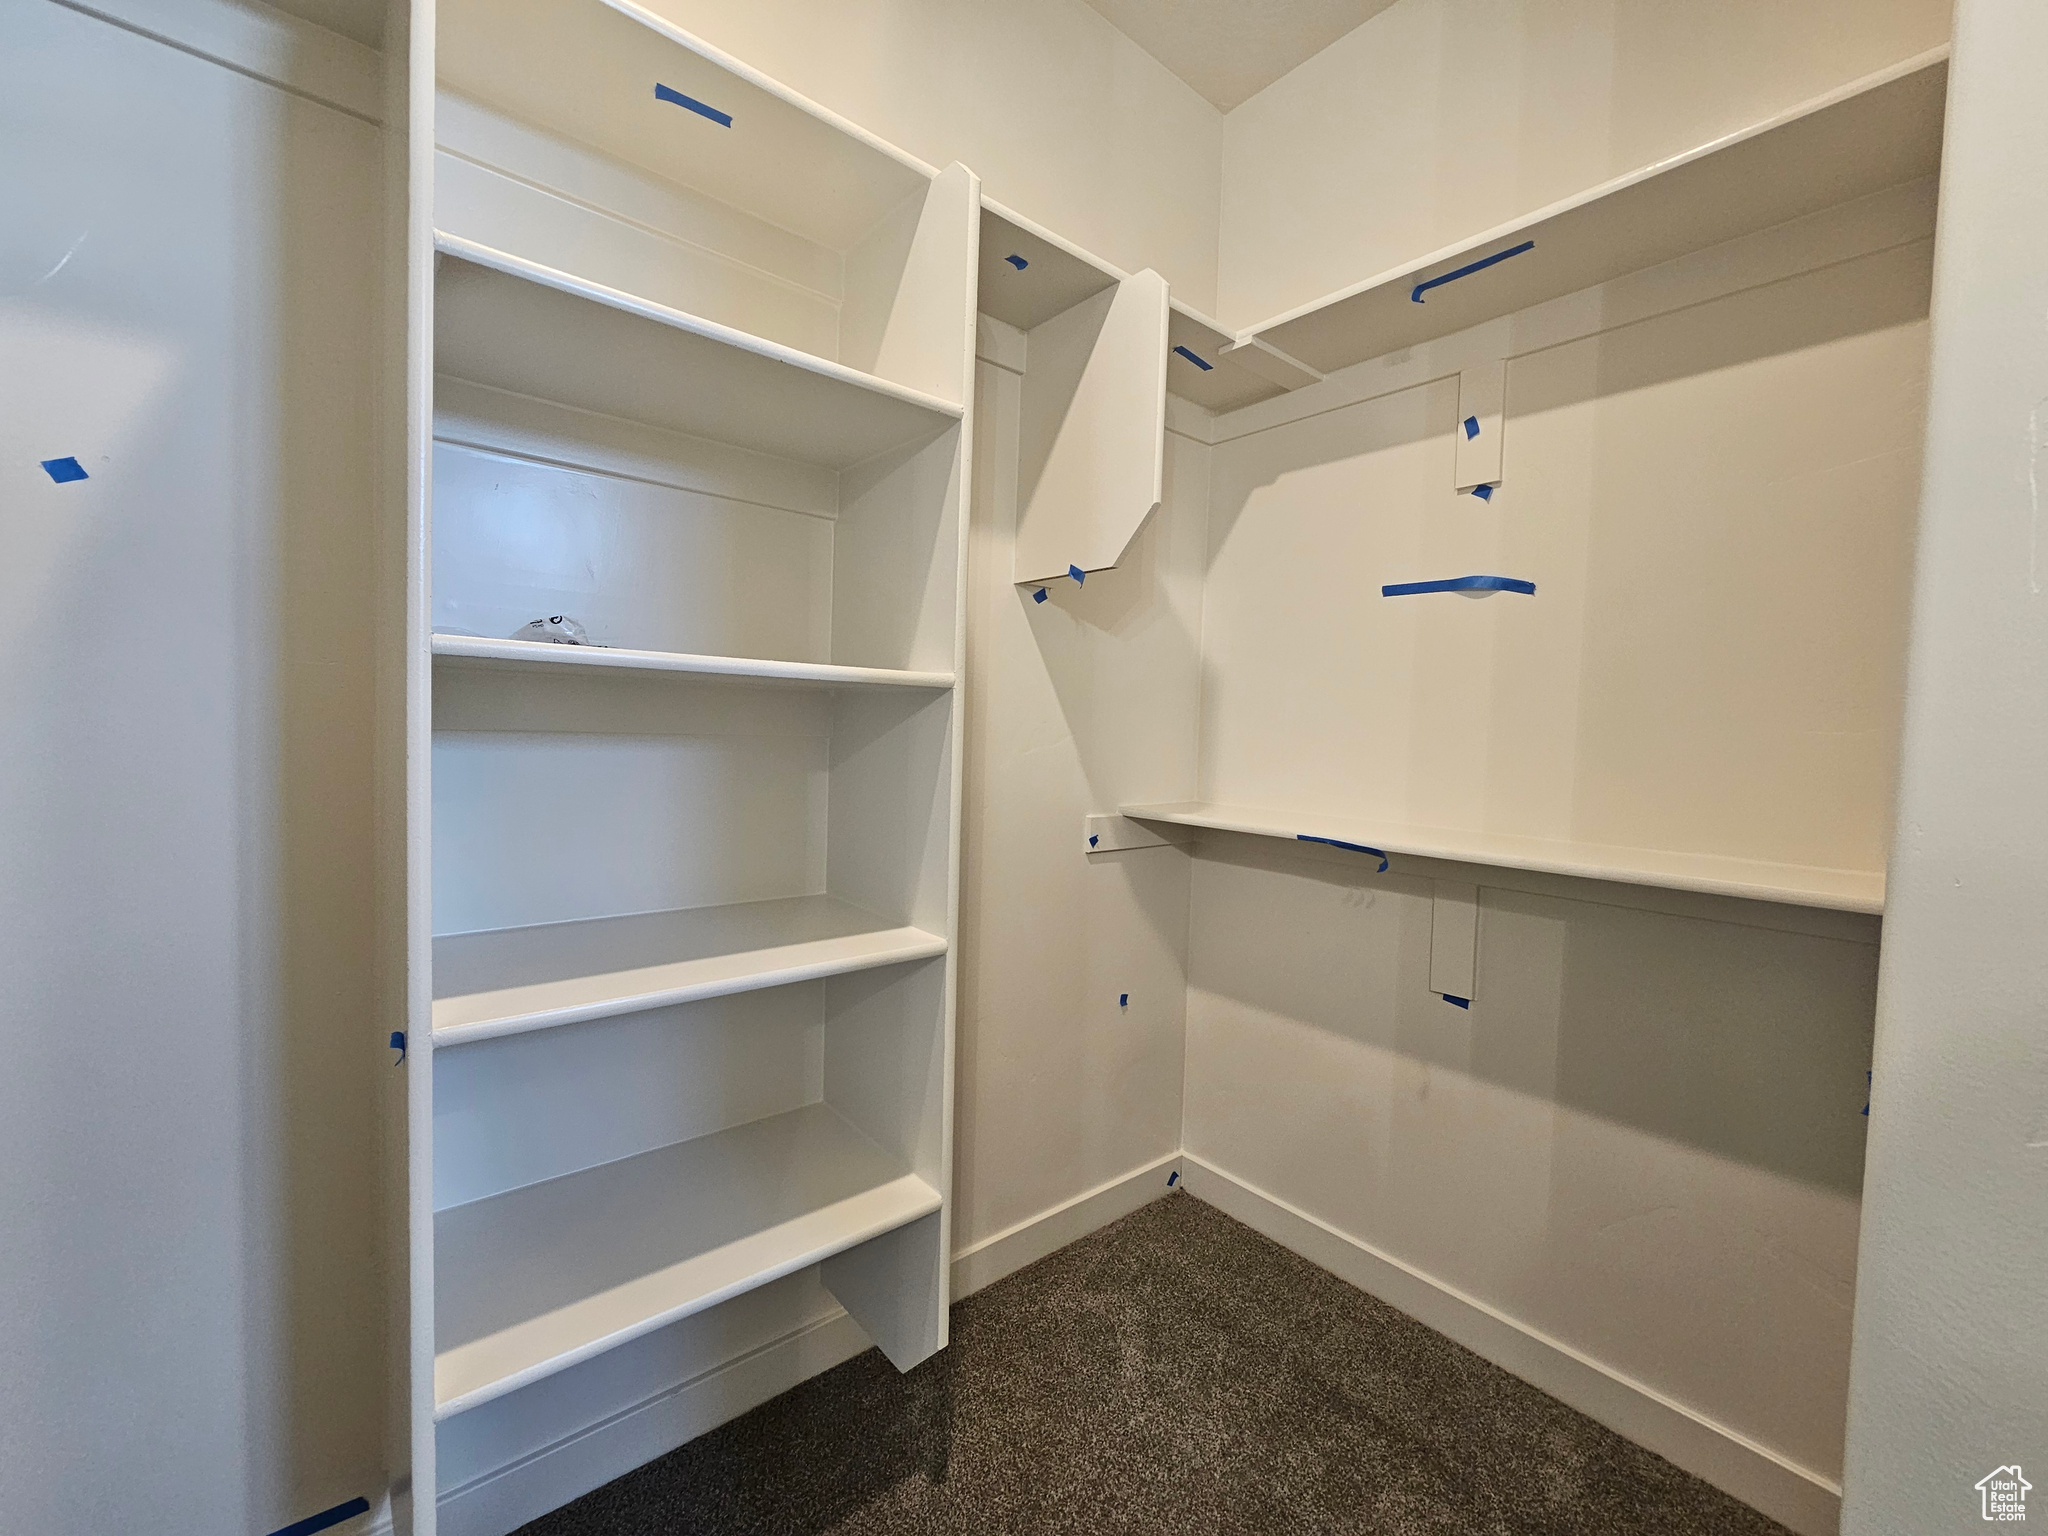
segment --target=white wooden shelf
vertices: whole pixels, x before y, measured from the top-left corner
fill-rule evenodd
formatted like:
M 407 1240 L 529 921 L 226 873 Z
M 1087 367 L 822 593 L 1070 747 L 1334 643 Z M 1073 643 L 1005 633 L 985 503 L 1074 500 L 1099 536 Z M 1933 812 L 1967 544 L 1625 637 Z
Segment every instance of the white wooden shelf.
M 822 358 L 442 232 L 436 235 L 435 371 L 473 383 L 785 458 L 842 468 L 903 445 L 931 437 L 962 418 L 961 406 Z
M 1395 854 L 1862 913 L 1882 913 L 1886 876 L 1881 872 L 1832 869 L 1721 856 L 1551 840 L 1513 835 L 1424 827 L 1203 802 L 1122 806 L 1121 814 L 1140 821 L 1336 845 L 1388 855 Z
M 728 680 L 738 683 L 788 683 L 828 687 L 948 689 L 956 684 L 952 673 L 896 670 L 817 663 L 782 661 L 476 637 L 437 633 L 431 639 L 437 667 L 558 674 L 581 668 L 595 672 L 675 674 L 709 681 Z
M 939 956 L 949 947 L 943 936 L 895 923 L 828 895 L 798 897 L 441 936 L 434 939 L 433 1041 L 446 1046 Z
M 437 1212 L 435 1419 L 479 1405 L 939 1210 L 940 1193 L 899 1163 L 826 1104 L 819 1103 Z
M 443 85 L 569 140 L 585 144 L 834 249 L 845 249 L 931 180 L 936 170 L 630 0 L 448 0 L 438 7 L 438 76 Z M 657 93 L 657 86 L 701 105 L 703 112 Z
M 1939 170 L 1948 53 L 1945 46 L 1785 112 L 1373 277 L 1255 326 L 1240 339 L 1258 338 L 1324 373 L 1437 338 L 1895 185 L 1932 176 Z M 1504 256 L 1450 282 L 1437 280 Z

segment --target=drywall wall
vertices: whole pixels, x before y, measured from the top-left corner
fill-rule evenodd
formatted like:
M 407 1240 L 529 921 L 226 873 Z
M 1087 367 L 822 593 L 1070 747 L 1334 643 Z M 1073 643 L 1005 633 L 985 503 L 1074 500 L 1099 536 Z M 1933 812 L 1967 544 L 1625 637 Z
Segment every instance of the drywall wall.
M 1959 0 L 1942 189 L 1924 500 L 1914 594 L 1899 802 L 1878 1000 L 1875 1077 L 1850 1405 L 1844 1530 L 1851 1536 L 1931 1536 L 1984 1528 L 1980 1479 L 2014 1463 L 2048 1489 L 2048 1398 L 2042 1391 L 2048 1233 L 2039 1218 L 2048 1159 L 2048 1052 L 2043 1052 L 2042 997 L 2048 990 L 2048 724 L 2040 683 L 2048 664 L 2048 342 L 2048 268 L 2039 254 L 2048 231 L 2048 113 L 2039 90 L 2038 61 L 2048 54 L 2048 13 L 2034 0 Z
M 1900 189 L 1519 315 L 1506 331 L 1505 477 L 1490 504 L 1455 494 L 1457 384 L 1423 354 L 1216 420 L 1203 618 L 1199 799 L 1318 814 L 1858 867 L 1880 863 L 1889 809 L 1924 386 L 1932 204 L 1925 185 Z M 1840 1467 L 1878 932 L 1871 919 L 1404 859 L 1382 875 L 1375 860 L 1226 835 L 1205 840 L 1192 879 L 1184 1148 L 1194 1191 L 1247 1192 L 1436 1287 L 1448 1331 L 1483 1315 L 1523 1336 L 1509 1364 L 1565 1396 L 1585 1365 L 1634 1396 L 1580 1405 L 1803 1531 L 1831 1530 Z M 1469 1010 L 1429 990 L 1435 879 L 1479 885 L 1478 976 Z M 1380 598 L 1380 584 L 1472 570 L 1533 578 L 1536 596 Z
M 1216 299 L 1217 195 L 1221 116 L 1191 88 L 1080 0 L 861 0 L 822 6 L 810 0 L 648 0 L 649 8 L 936 167 L 958 160 L 981 176 L 985 194 L 1131 272 L 1151 267 L 1165 276 L 1178 296 L 1206 312 Z
M 0 12 L 0 139 L 36 149 L 0 163 L 0 584 L 11 629 L 0 712 L 0 1000 L 8 1063 L 0 1089 L 0 1529 L 265 1532 L 383 1486 L 376 1074 L 390 1071 L 371 1009 L 371 560 L 380 140 L 369 121 L 211 60 L 51 3 Z M 37 461 L 75 455 L 89 478 L 55 484 Z M 336 38 L 329 60 L 373 58 Z
M 1946 41 L 1949 0 L 1753 0 L 1705 6 L 1636 0 L 1401 0 L 1229 113 L 1223 125 L 1217 311 L 1226 326 L 1249 326 L 1603 182 L 1765 118 Z
M 1207 509 L 1207 447 L 1169 433 L 1164 498 L 1116 569 L 1039 588 L 1013 586 L 1021 375 L 987 357 L 1024 361 L 1024 336 L 984 317 L 983 334 L 1001 341 L 979 364 L 969 578 L 968 691 L 956 1124 L 956 1252 L 972 1256 L 1011 1229 L 1169 1157 L 1179 1148 L 1188 862 L 1176 848 L 1089 852 L 1083 819 L 1154 790 L 1186 794 L 1194 782 L 1193 742 L 1186 731 L 1199 688 L 1196 648 Z M 978 1284 L 1036 1252 L 1026 1245 L 990 1255 L 962 1279 Z

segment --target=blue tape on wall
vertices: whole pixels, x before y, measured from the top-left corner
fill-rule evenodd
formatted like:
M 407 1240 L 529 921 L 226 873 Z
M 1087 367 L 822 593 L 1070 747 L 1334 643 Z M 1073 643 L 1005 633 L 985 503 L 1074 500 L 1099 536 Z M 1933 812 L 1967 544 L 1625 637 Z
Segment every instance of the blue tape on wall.
M 1469 1009 L 1471 1000 L 1446 993 L 1440 995 L 1444 1001 L 1462 1009 Z
M 1533 595 L 1536 589 L 1532 582 L 1502 576 L 1475 575 L 1450 579 L 1385 585 L 1381 593 L 1385 597 L 1451 592 L 1500 591 Z
M 725 127 L 731 127 L 733 122 L 731 115 L 658 82 L 653 89 L 656 100 L 680 106 Z
M 1496 253 L 1441 276 L 1415 285 L 1411 292 L 1411 301 L 1418 303 L 1424 302 L 1422 296 L 1426 291 L 1469 276 L 1534 248 L 1535 241 L 1529 240 L 1519 245 Z
M 360 1496 L 277 1530 L 270 1536 L 310 1536 L 370 1511 L 370 1505 L 367 1499 Z
M 1496 487 L 1490 484 L 1482 484 L 1472 488 L 1470 494 L 1485 502 L 1490 502 Z
M 389 1039 L 389 1047 L 399 1052 L 399 1059 L 394 1065 L 402 1063 L 405 1058 L 406 1050 L 406 1034 L 401 1031 L 393 1031 Z
M 1332 838 L 1299 833 L 1296 840 L 1326 845 L 1349 851 L 1359 852 L 1378 857 L 1381 861 L 1377 872 L 1386 873 L 1390 865 L 1387 856 L 1382 850 Z
M 1088 843 L 1091 848 L 1096 847 L 1099 843 L 1099 835 L 1091 834 L 1088 839 Z
M 1475 439 L 1480 433 L 1480 425 L 1476 416 L 1468 416 L 1462 424 L 1468 440 Z
M 1182 345 L 1177 345 L 1172 348 L 1174 353 L 1188 360 L 1203 371 L 1213 371 L 1213 365 L 1203 359 L 1186 346 Z
M 1016 270 L 1021 271 L 1025 270 L 1029 264 L 1028 260 L 1020 255 L 1014 253 L 1004 257 L 1003 260 L 1012 265 Z
M 1076 565 L 1070 565 L 1068 575 L 1079 585 L 1085 583 L 1085 572 Z
M 1122 993 L 1119 998 L 1119 1007 L 1128 1007 L 1129 1003 L 1129 993 Z
M 1174 1169 L 1169 1175 L 1167 1182 L 1169 1188 L 1175 1186 L 1179 1177 L 1179 1171 Z
M 1048 599 L 1049 594 L 1046 588 L 1038 588 L 1033 595 L 1033 600 L 1038 603 L 1045 603 Z
M 67 456 L 41 461 L 41 466 L 53 481 L 60 484 L 88 479 L 88 474 L 75 457 Z

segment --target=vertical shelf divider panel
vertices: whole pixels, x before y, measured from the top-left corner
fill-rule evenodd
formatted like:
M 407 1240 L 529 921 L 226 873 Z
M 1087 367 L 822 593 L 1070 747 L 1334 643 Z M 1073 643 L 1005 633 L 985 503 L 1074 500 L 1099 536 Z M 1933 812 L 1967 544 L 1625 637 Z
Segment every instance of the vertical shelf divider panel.
M 981 190 L 965 166 L 935 170 L 624 0 L 424 0 L 412 10 L 407 588 L 410 1390 L 415 1532 L 434 1532 L 435 1424 L 546 1384 L 560 1372 L 788 1277 L 788 1330 L 812 1320 L 820 1281 L 904 1370 L 947 1343 L 966 536 Z M 588 649 L 506 638 L 535 614 L 588 622 Z

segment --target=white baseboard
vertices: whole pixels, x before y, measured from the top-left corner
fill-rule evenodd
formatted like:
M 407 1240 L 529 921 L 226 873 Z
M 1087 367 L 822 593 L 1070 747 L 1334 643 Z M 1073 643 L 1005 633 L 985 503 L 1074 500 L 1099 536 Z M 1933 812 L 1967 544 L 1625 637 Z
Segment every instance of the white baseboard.
M 1191 1155 L 1182 1153 L 1183 1184 L 1189 1193 L 1542 1390 L 1804 1536 L 1835 1536 L 1839 1525 L 1840 1486 L 1541 1333 Z
M 1170 1192 L 1167 1178 L 1181 1168 L 1178 1151 L 1100 1185 L 983 1240 L 954 1255 L 951 1272 L 951 1298 L 956 1302 Z
M 439 1536 L 501 1536 L 706 1432 L 871 1347 L 866 1333 L 842 1311 L 707 1371 L 438 1497 Z

